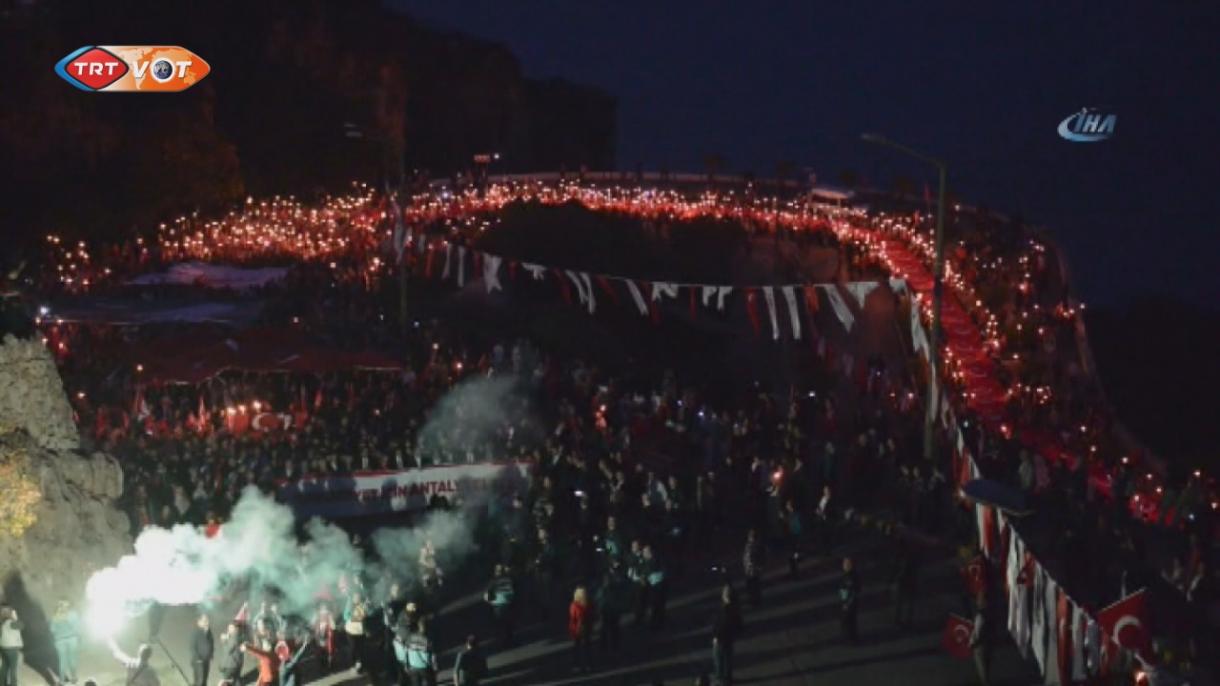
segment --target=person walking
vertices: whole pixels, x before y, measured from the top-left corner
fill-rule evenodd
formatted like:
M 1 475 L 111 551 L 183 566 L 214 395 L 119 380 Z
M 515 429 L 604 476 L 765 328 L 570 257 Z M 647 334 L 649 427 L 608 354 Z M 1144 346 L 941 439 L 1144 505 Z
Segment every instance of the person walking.
M 491 607 L 495 623 L 499 627 L 504 647 L 512 646 L 514 642 L 514 606 L 515 590 L 513 581 L 506 566 L 501 564 L 495 566 L 493 578 L 484 596 L 485 600 Z
M 843 573 L 839 584 L 840 617 L 844 638 L 850 643 L 855 644 L 858 640 L 857 622 L 859 598 L 861 587 L 860 581 L 851 557 L 844 557 L 842 565 Z
M 747 534 L 747 538 L 743 555 L 743 565 L 747 594 L 750 600 L 751 606 L 756 608 L 761 605 L 761 580 L 764 561 L 764 549 L 758 538 L 756 529 L 750 529 Z
M 667 579 L 665 567 L 662 562 L 653 552 L 651 545 L 645 545 L 643 549 L 645 580 L 648 588 L 647 595 L 649 600 L 650 618 L 650 629 L 657 630 L 663 628 L 666 622 L 667 588 Z
M 312 637 L 309 632 L 305 632 L 300 637 L 300 644 L 286 657 L 281 656 L 281 663 L 279 671 L 280 682 L 279 686 L 297 686 L 298 682 L 297 669 L 301 661 L 307 653 L 312 641 Z
M 221 653 L 218 667 L 222 680 L 234 686 L 240 684 L 241 676 L 244 665 L 244 653 L 241 648 L 243 642 L 241 633 L 236 623 L 229 623 L 221 637 Z
M 638 627 L 643 624 L 648 611 L 649 603 L 649 587 L 646 576 L 646 562 L 643 552 L 643 547 L 640 541 L 637 539 L 632 541 L 627 571 L 628 578 L 635 585 L 635 603 L 633 625 Z
M 78 614 L 67 600 L 61 600 L 57 605 L 50 627 L 58 661 L 58 676 L 61 683 L 75 684 L 78 676 L 77 670 L 79 659 L 79 639 L 80 620 Z
M 476 636 L 468 635 L 464 645 L 459 651 L 455 659 L 453 671 L 454 686 L 478 686 L 486 675 L 488 670 L 486 658 L 479 648 Z
M 210 620 L 207 614 L 201 614 L 198 618 L 194 629 L 191 634 L 190 649 L 192 673 L 192 686 L 207 686 L 210 667 L 214 652 L 214 637 L 210 627 Z
M 16 610 L 8 606 L 0 606 L 0 686 L 17 686 L 18 676 L 24 646 L 22 632 L 24 628 Z
M 914 622 L 917 587 L 919 560 L 918 552 L 915 548 L 915 543 L 905 541 L 900 541 L 895 560 L 895 568 L 891 581 L 895 604 L 895 623 L 900 628 L 909 628 Z
M 592 671 L 591 639 L 593 618 L 586 591 L 582 585 L 575 589 L 568 613 L 568 633 L 573 643 L 574 663 L 574 671 L 580 673 Z
M 630 591 L 629 584 L 618 563 L 614 562 L 604 576 L 597 593 L 597 606 L 600 625 L 599 640 L 603 656 L 609 656 L 618 653 L 621 636 L 621 617 L 626 608 Z
M 784 518 L 786 538 L 788 553 L 789 579 L 794 580 L 798 577 L 801 541 L 804 529 L 804 525 L 800 511 L 796 508 L 794 500 L 786 500 L 784 508 Z
M 437 674 L 437 660 L 433 646 L 427 632 L 427 622 L 426 618 L 421 617 L 415 631 L 411 632 L 407 639 L 405 646 L 405 668 L 409 686 L 435 686 Z
M 136 656 L 129 656 L 122 651 L 112 639 L 109 644 L 112 654 L 126 669 L 126 686 L 160 686 L 160 682 L 155 670 L 151 665 L 152 647 L 146 643 L 139 646 Z
M 357 674 L 363 674 L 365 670 L 365 665 L 368 661 L 365 623 L 369 613 L 369 607 L 360 592 L 353 592 L 345 609 L 344 616 L 344 631 L 348 638 L 351 652 L 351 659 Z
M 716 686 L 731 686 L 733 679 L 734 644 L 742 629 L 741 613 L 734 590 L 729 583 L 722 588 L 721 603 L 712 629 L 712 652 L 713 674 Z

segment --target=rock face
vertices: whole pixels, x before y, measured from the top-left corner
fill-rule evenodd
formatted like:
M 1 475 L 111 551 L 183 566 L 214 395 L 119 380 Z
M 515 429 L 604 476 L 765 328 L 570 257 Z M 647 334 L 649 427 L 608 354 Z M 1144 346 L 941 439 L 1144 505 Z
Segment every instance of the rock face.
M 89 574 L 95 569 L 113 563 L 131 548 L 127 519 L 114 505 L 122 490 L 122 470 L 113 458 L 98 452 L 91 456 L 81 455 L 78 434 L 62 383 L 50 354 L 38 342 L 18 340 L 8 335 L 0 346 L 0 468 L 4 469 L 6 494 L 27 492 L 31 495 L 24 512 L 1 509 L 7 525 L 0 528 L 0 572 L 8 602 L 36 603 L 49 611 L 58 598 L 78 602 Z M 11 597 L 16 590 L 27 597 L 23 600 Z

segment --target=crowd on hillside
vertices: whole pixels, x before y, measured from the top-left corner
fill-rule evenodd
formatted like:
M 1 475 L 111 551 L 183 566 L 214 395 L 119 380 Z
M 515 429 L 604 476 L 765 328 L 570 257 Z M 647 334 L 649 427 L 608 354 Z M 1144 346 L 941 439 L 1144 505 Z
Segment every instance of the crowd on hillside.
M 534 496 L 520 506 L 561 528 L 585 523 L 561 536 L 583 553 L 576 579 L 597 586 L 597 545 L 580 545 L 602 534 L 609 513 L 630 530 L 647 531 L 657 557 L 676 565 L 675 550 L 720 510 L 728 493 L 774 541 L 814 520 L 825 485 L 842 511 L 881 506 L 935 530 L 948 519 L 942 505 L 956 475 L 947 475 L 949 446 L 942 442 L 943 465 L 916 460 L 920 404 L 904 373 L 869 363 L 846 383 L 851 394 L 830 396 L 827 389 L 796 388 L 785 398 L 740 388 L 731 401 L 655 369 L 614 376 L 588 360 L 562 359 L 519 340 L 470 340 L 428 323 L 403 333 L 392 315 L 395 293 L 387 266 L 370 269 L 365 259 L 376 243 L 370 233 L 361 240 L 360 256 L 345 254 L 296 266 L 274 294 L 264 319 L 277 326 L 301 326 L 341 349 L 394 346 L 406 361 L 401 372 L 226 372 L 195 386 L 144 383 L 123 351 L 145 333 L 113 327 L 42 322 L 42 331 L 59 359 L 83 429 L 123 461 L 132 526 L 219 519 L 248 483 L 267 489 L 299 475 L 521 458 L 535 465 L 535 484 L 564 484 L 537 509 Z M 1063 572 L 1065 585 L 1099 603 L 1160 578 L 1183 592 L 1197 626 L 1205 625 L 1214 585 L 1208 563 L 1212 538 L 1207 482 L 1198 475 L 1149 489 L 1145 465 L 1114 440 L 1113 421 L 1080 358 L 1076 334 L 1078 311 L 1048 244 L 1026 231 L 1002 232 L 986 217 L 958 214 L 951 221 L 951 273 L 961 276 L 956 291 L 987 340 L 997 341 L 1002 380 L 1013 390 L 1005 412 L 1023 440 L 969 433 L 984 473 L 1004 479 L 1025 493 L 1053 536 L 1032 534 L 1035 550 Z M 463 431 L 459 421 L 428 432 L 428 413 L 445 393 L 465 380 L 513 378 L 502 417 L 482 432 Z M 181 254 L 137 240 L 103 257 L 76 254 L 77 284 L 84 264 L 95 273 L 152 269 Z M 837 247 L 850 279 L 880 274 L 878 259 L 859 245 L 818 231 L 817 247 Z M 1139 497 L 1159 505 L 1158 521 L 1185 530 L 1166 550 L 1150 548 L 1132 516 L 1142 514 Z M 475 242 L 480 228 L 456 229 L 440 219 L 415 234 Z M 224 255 L 231 262 L 261 264 L 267 257 L 253 248 L 246 260 L 236 246 Z M 366 202 L 350 225 L 363 231 L 372 211 Z M 515 540 L 527 549 L 538 535 L 525 526 Z M 500 561 L 520 573 L 518 550 Z M 663 219 L 655 228 L 658 239 L 666 234 Z M 1051 460 L 1041 447 L 1057 445 Z M 456 415 L 478 411 L 458 405 Z

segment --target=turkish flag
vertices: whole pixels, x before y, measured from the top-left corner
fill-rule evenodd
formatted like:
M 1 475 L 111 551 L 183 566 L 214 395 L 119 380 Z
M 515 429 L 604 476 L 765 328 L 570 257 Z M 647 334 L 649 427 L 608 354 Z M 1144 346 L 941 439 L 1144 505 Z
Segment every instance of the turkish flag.
M 1146 597 L 1146 590 L 1142 589 L 1103 609 L 1098 613 L 1097 618 L 1104 639 L 1112 642 L 1125 649 L 1130 650 L 1146 662 L 1150 662 L 1150 634 L 1147 626 Z
M 970 640 L 973 633 L 973 622 L 955 614 L 950 614 L 943 631 L 941 645 L 942 649 L 951 656 L 961 660 L 970 659 L 972 653 L 970 644 Z
M 986 590 L 987 577 L 986 560 L 982 555 L 977 555 L 963 568 L 962 573 L 969 592 L 973 598 Z

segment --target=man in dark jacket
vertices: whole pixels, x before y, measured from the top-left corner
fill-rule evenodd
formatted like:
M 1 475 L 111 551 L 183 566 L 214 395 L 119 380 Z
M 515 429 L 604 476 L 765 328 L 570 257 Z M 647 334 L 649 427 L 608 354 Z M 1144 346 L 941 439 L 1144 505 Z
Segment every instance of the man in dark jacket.
M 190 649 L 192 672 L 192 686 L 207 686 L 210 667 L 214 652 L 214 638 L 210 626 L 210 621 L 207 614 L 201 614 L 197 620 L 196 626 L 191 635 Z
M 845 639 L 849 642 L 854 644 L 858 641 L 857 622 L 858 609 L 861 586 L 852 558 L 846 556 L 843 561 L 843 572 L 839 587 L 839 594 L 841 617 L 841 623 Z
M 746 588 L 752 607 L 758 607 L 761 603 L 761 581 L 763 562 L 763 545 L 758 541 L 756 529 L 750 529 L 747 534 L 747 539 L 743 555 L 743 569 L 746 581 Z
M 240 684 L 242 670 L 244 663 L 244 654 L 241 649 L 244 638 L 236 623 L 230 623 L 221 637 L 221 653 L 218 668 L 223 680 L 228 682 L 232 686 Z
M 721 602 L 712 630 L 712 644 L 713 672 L 718 686 L 731 686 L 733 679 L 733 659 L 735 642 L 742 629 L 742 621 L 739 607 L 732 587 L 726 583 L 722 591 Z
M 895 605 L 895 621 L 898 627 L 903 628 L 909 627 L 914 621 L 914 609 L 917 586 L 919 558 L 913 543 L 905 541 L 900 541 L 892 583 Z
M 491 607 L 495 623 L 499 626 L 503 642 L 503 647 L 511 647 L 514 642 L 514 614 L 515 586 L 507 568 L 503 565 L 496 565 L 494 576 L 484 595 L 486 601 Z
M 478 647 L 475 635 L 469 635 L 463 647 L 457 654 L 453 668 L 454 686 L 478 686 L 487 672 L 487 663 L 486 658 Z

